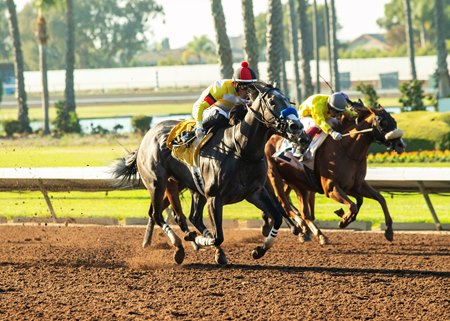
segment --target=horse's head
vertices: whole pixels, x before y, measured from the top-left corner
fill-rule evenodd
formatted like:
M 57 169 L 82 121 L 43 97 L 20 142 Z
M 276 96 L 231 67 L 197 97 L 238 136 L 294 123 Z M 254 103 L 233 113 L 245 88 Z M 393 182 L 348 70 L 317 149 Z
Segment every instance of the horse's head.
M 402 139 L 403 133 L 402 129 L 397 128 L 397 124 L 394 118 L 381 106 L 377 109 L 368 108 L 373 114 L 373 122 L 372 120 L 373 133 L 375 141 L 386 146 L 390 149 L 395 150 L 399 154 L 404 152 L 406 145 Z
M 287 138 L 292 141 L 298 141 L 300 137 L 304 134 L 304 129 L 303 125 L 300 121 L 298 115 L 297 110 L 291 106 L 291 103 L 287 97 L 277 88 L 267 84 L 254 84 L 255 92 L 253 104 L 250 108 L 254 112 L 259 114 L 258 119 L 268 127 L 272 132 Z

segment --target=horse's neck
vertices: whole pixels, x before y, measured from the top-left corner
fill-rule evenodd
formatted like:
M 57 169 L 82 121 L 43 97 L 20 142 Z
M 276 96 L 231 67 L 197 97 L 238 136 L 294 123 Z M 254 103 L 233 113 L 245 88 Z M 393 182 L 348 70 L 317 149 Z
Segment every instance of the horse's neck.
M 373 141 L 373 137 L 371 132 L 362 133 L 356 134 L 355 138 L 353 134 L 349 139 L 342 140 L 342 143 L 345 147 L 348 157 L 352 159 L 357 161 L 365 159 L 368 152 L 369 148 Z M 364 118 L 358 125 L 348 128 L 343 132 L 345 133 L 353 131 L 359 131 L 371 128 L 372 116 L 370 115 Z
M 232 128 L 233 132 L 233 137 L 236 150 L 236 153 L 244 159 L 250 161 L 256 161 L 261 160 L 264 156 L 264 147 L 268 137 L 268 128 L 258 120 L 252 111 L 248 111 L 245 118 L 234 128 Z

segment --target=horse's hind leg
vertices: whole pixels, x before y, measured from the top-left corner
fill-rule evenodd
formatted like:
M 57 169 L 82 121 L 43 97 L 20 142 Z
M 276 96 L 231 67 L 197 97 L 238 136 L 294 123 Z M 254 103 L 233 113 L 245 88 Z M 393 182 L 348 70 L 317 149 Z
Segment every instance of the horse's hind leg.
M 314 211 L 315 193 L 304 190 L 302 191 L 297 191 L 297 196 L 301 210 L 300 213 L 302 219 L 302 223 L 306 224 L 309 230 L 315 237 L 318 241 L 320 245 L 325 245 L 330 243 L 328 239 L 317 226 L 314 222 Z
M 165 201 L 167 199 L 171 206 L 175 214 L 174 216 L 175 222 L 179 225 L 180 229 L 184 232 L 185 236 L 185 240 L 190 240 L 195 251 L 199 250 L 199 246 L 191 240 L 197 236 L 197 232 L 191 231 L 190 232 L 187 222 L 186 218 L 183 212 L 179 196 L 181 189 L 179 185 L 175 180 L 169 179 L 166 189 L 166 196 Z
M 142 245 L 144 248 L 150 246 L 154 228 L 155 222 L 153 215 L 153 207 L 151 203 L 150 206 L 148 213 L 149 218 L 148 221 L 145 234 L 144 237 L 143 243 Z
M 151 175 L 142 175 L 141 173 L 141 178 L 145 186 L 146 186 L 150 193 L 152 205 L 152 216 L 156 224 L 158 224 L 170 239 L 172 244 L 176 249 L 174 255 L 174 259 L 178 265 L 183 262 L 185 256 L 185 252 L 180 238 L 176 235 L 172 229 L 165 221 L 162 213 L 164 209 L 164 197 L 166 189 L 167 183 L 167 177 L 163 169 L 159 168 L 154 168 L 153 173 L 155 174 L 156 178 L 151 179 L 147 178 Z M 150 226 L 150 218 L 148 227 Z

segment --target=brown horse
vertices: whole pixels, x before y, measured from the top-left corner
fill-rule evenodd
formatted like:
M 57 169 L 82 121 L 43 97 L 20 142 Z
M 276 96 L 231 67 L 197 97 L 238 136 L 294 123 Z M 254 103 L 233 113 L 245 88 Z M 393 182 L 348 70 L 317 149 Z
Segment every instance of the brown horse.
M 341 217 L 340 225 L 342 229 L 355 220 L 365 197 L 377 200 L 383 209 L 386 226 L 385 236 L 388 241 L 393 241 L 392 220 L 384 197 L 364 180 L 367 169 L 367 156 L 370 145 L 375 142 L 384 145 L 398 153 L 403 153 L 405 146 L 402 139 L 402 131 L 398 128 L 395 120 L 384 108 L 374 109 L 366 106 L 361 101 L 352 104 L 358 115 L 356 119 L 343 119 L 336 129 L 343 133 L 349 133 L 340 141 L 335 141 L 328 136 L 315 154 L 313 170 L 302 164 L 295 168 L 289 164 L 275 160 L 272 156 L 279 147 L 282 141 L 282 137 L 274 135 L 268 141 L 265 148 L 265 154 L 268 161 L 268 177 L 285 211 L 299 224 L 304 232 L 306 224 L 310 230 L 318 239 L 321 244 L 327 244 L 327 239 L 314 223 L 314 193 L 324 193 L 326 197 L 330 198 L 347 206 L 349 212 L 345 213 L 342 209 L 334 212 Z M 289 197 L 290 189 L 295 190 L 299 203 L 299 211 L 292 204 Z M 269 224 L 267 216 L 263 215 L 266 228 Z M 350 199 L 349 195 L 356 199 L 356 204 Z
M 289 101 L 278 89 L 266 84 L 256 84 L 251 107 L 242 122 L 234 126 L 220 129 L 213 136 L 201 149 L 199 167 L 204 181 L 201 189 L 193 176 L 189 167 L 173 157 L 167 145 L 168 135 L 177 122 L 173 121 L 165 121 L 158 124 L 145 135 L 138 150 L 121 159 L 116 165 L 114 172 L 115 178 L 121 178 L 125 184 L 138 175 L 150 193 L 151 203 L 149 210 L 149 219 L 143 245 L 150 245 L 155 223 L 165 232 L 176 249 L 174 256 L 176 263 L 183 263 L 185 252 L 181 241 L 164 219 L 162 212 L 168 202 L 165 198 L 171 194 L 176 195 L 178 190 L 183 187 L 189 188 L 193 196 L 193 204 L 191 210 L 199 225 L 193 222 L 203 235 L 191 239 L 199 245 L 214 246 L 216 250 L 215 261 L 219 264 L 227 264 L 227 259 L 221 245 L 224 240 L 222 224 L 223 205 L 236 203 L 245 199 L 263 211 L 270 214 L 274 220 L 274 226 L 262 245 L 255 248 L 252 253 L 253 258 L 260 259 L 274 243 L 283 218 L 286 214 L 277 200 L 265 187 L 267 166 L 264 156 L 264 146 L 271 134 L 277 133 L 294 140 L 303 132 L 303 127 Z M 210 233 L 202 223 L 202 210 L 206 203 L 208 207 L 208 211 L 214 227 L 214 234 Z M 171 178 L 179 185 L 171 185 Z

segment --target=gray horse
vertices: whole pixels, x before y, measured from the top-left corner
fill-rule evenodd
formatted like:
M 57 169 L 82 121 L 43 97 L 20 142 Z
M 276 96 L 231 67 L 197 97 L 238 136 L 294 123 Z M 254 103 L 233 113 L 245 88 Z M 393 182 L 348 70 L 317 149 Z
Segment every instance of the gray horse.
M 264 155 L 264 146 L 270 136 L 275 133 L 293 140 L 298 140 L 300 135 L 304 134 L 303 127 L 289 101 L 278 89 L 266 84 L 256 84 L 251 105 L 243 121 L 234 126 L 219 129 L 203 147 L 200 153 L 199 169 L 204 181 L 203 190 L 199 189 L 188 166 L 174 158 L 167 146 L 168 135 L 177 122 L 173 121 L 164 121 L 151 128 L 144 137 L 138 150 L 120 159 L 113 172 L 116 178 L 121 178 L 124 184 L 136 177 L 137 172 L 150 194 L 151 202 L 147 227 L 143 243 L 144 247 L 150 245 L 155 222 L 168 236 L 175 248 L 174 259 L 179 265 L 183 262 L 185 254 L 181 240 L 165 221 L 162 213 L 168 202 L 165 196 L 175 181 L 191 190 L 193 197 L 190 219 L 203 236 L 190 237 L 190 240 L 201 246 L 216 246 L 215 262 L 222 265 L 227 264 L 227 259 L 223 250 L 220 246 L 224 240 L 222 224 L 223 206 L 245 200 L 253 204 L 259 209 L 271 215 L 274 223 L 262 246 L 257 247 L 251 252 L 255 259 L 261 258 L 274 243 L 283 218 L 287 216 L 273 193 L 267 190 L 266 185 L 267 164 Z M 214 235 L 205 227 L 201 216 L 205 202 L 214 228 Z M 187 227 L 182 221 L 178 221 L 184 232 Z

